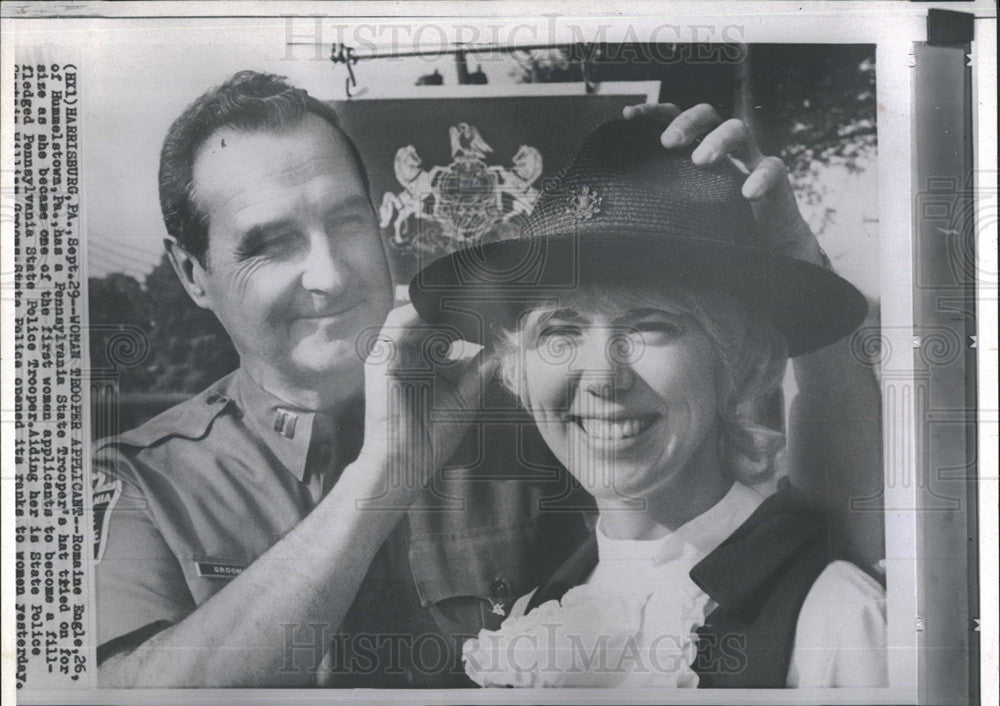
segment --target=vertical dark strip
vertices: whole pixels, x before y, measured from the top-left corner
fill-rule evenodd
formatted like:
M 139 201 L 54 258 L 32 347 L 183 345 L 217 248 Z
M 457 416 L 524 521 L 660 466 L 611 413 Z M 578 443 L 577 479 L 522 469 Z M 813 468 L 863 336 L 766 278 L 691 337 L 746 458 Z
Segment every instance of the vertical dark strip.
M 919 616 L 924 619 L 919 661 L 921 703 L 973 703 L 978 701 L 978 633 L 973 629 L 978 613 L 976 415 L 976 351 L 970 345 L 976 322 L 975 210 L 971 133 L 971 71 L 967 65 L 968 43 L 944 45 L 916 44 L 913 87 L 915 140 L 914 223 L 914 333 L 920 340 L 914 352 L 914 383 L 927 386 L 925 409 L 918 410 L 917 485 L 918 496 Z
M 977 348 L 968 346 L 965 357 L 965 385 L 966 405 L 969 415 L 966 426 L 966 458 L 970 459 L 969 474 L 971 481 L 967 483 L 967 503 L 968 507 L 967 528 L 968 561 L 967 573 L 970 616 L 977 621 L 980 615 L 979 584 L 978 457 L 978 381 Z M 968 185 L 978 194 L 977 185 L 973 128 L 973 82 L 971 61 L 966 59 L 972 54 L 971 42 L 964 42 L 961 48 L 963 69 L 964 99 L 964 158 Z M 969 620 L 969 703 L 980 703 L 980 633 Z M 965 308 L 971 314 L 965 318 L 965 341 L 976 340 L 977 331 L 976 298 L 978 270 L 974 268 L 970 277 L 963 281 Z M 974 217 L 967 226 L 972 232 L 965 240 L 969 247 L 968 255 L 976 262 L 978 219 Z M 973 206 L 979 205 L 973 199 Z

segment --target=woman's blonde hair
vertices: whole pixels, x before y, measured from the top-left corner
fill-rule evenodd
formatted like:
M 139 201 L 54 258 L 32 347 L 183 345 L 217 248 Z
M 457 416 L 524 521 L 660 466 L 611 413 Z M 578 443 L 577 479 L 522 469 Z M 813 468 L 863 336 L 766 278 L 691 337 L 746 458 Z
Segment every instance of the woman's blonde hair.
M 775 394 L 781 387 L 787 361 L 786 341 L 768 318 L 725 290 L 676 287 L 654 292 L 635 290 L 581 292 L 570 305 L 597 309 L 658 306 L 691 318 L 710 339 L 720 364 L 717 385 L 720 432 L 719 459 L 734 479 L 746 483 L 761 482 L 774 474 L 776 454 L 785 446 L 785 433 L 767 425 L 776 421 Z M 501 381 L 527 407 L 524 392 L 524 352 L 538 345 L 538 331 L 553 312 L 568 307 L 564 301 L 559 303 L 541 303 L 522 316 L 516 330 L 503 329 L 495 339 L 494 354 L 499 357 Z

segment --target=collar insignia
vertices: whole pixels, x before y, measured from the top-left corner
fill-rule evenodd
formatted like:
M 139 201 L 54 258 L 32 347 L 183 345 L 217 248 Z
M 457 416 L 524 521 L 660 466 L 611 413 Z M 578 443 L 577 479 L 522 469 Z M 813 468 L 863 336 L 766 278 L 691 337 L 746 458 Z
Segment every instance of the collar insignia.
M 279 409 L 275 414 L 274 423 L 274 430 L 289 439 L 294 438 L 296 425 L 298 419 L 298 415 L 287 410 L 283 410 Z

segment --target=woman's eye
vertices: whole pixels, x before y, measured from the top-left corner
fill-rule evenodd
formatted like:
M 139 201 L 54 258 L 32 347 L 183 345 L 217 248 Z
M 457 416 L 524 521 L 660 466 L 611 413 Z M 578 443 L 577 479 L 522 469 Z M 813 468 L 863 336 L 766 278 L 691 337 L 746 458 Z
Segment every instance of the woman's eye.
M 550 325 L 542 328 L 538 335 L 539 340 L 549 340 L 555 338 L 570 338 L 579 335 L 579 328 L 574 326 L 566 325 Z
M 665 343 L 678 337 L 682 332 L 681 327 L 675 323 L 664 321 L 649 321 L 636 324 L 633 328 L 633 333 L 642 338 L 644 342 L 654 344 L 661 343 Z

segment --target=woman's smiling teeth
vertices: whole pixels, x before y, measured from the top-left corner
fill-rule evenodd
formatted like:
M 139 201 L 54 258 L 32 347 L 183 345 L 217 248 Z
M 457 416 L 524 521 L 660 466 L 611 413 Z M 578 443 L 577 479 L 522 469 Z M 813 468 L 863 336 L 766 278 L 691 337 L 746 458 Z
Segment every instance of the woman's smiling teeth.
M 626 439 L 637 436 L 652 426 L 657 420 L 660 415 L 652 414 L 633 416 L 601 417 L 569 415 L 568 420 L 574 423 L 590 437 L 594 439 L 612 441 Z

